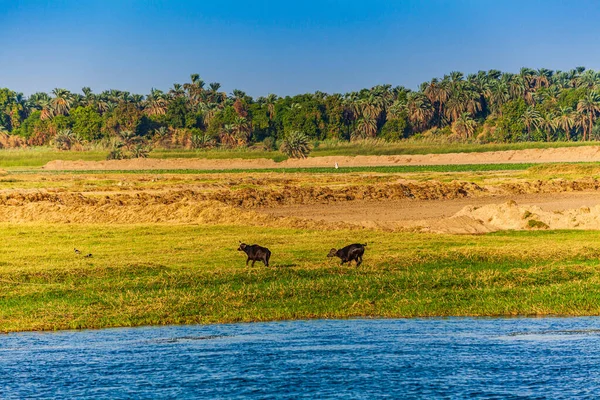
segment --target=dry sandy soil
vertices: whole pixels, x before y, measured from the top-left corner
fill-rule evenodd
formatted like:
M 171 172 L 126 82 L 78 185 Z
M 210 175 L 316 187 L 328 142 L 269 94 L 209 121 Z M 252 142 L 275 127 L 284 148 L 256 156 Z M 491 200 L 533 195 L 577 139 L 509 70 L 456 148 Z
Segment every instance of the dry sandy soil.
M 417 183 L 366 185 L 358 185 L 342 188 L 288 186 L 261 190 L 248 188 L 209 190 L 195 190 L 183 188 L 156 191 L 144 188 L 124 191 L 70 191 L 62 189 L 8 189 L 0 191 L 0 222 L 103 223 L 236 224 L 240 223 L 262 226 L 282 226 L 319 229 L 368 228 L 391 230 L 414 230 L 445 233 L 482 233 L 508 229 L 600 229 L 600 191 L 596 182 L 561 181 L 557 184 L 514 183 L 494 190 L 466 182 L 441 183 L 432 181 Z
M 360 181 L 328 182 L 305 186 L 302 182 L 280 182 L 269 177 L 262 186 L 257 182 L 233 182 L 231 188 L 218 179 L 213 184 L 175 183 L 156 193 L 149 187 L 127 194 L 107 193 L 105 199 L 96 200 L 77 194 L 70 196 L 44 194 L 22 199 L 15 195 L 5 194 L 0 220 L 13 221 L 47 220 L 54 222 L 90 222 L 121 223 L 142 222 L 136 215 L 144 214 L 143 222 L 190 223 L 235 223 L 241 220 L 251 220 L 260 225 L 278 225 L 334 229 L 354 226 L 392 230 L 414 230 L 445 233 L 482 233 L 508 229 L 600 229 L 600 180 L 584 174 L 579 180 L 561 179 L 514 181 L 507 177 L 490 186 L 463 181 L 439 182 L 433 180 L 381 182 L 372 179 L 368 184 Z M 80 161 L 52 161 L 43 168 L 47 170 L 72 170 L 239 169 L 312 167 L 345 166 L 433 165 L 452 164 L 579 162 L 600 161 L 600 146 L 549 149 L 537 149 L 475 153 L 387 156 L 319 157 L 277 163 L 271 160 L 144 159 L 90 162 Z M 252 183 L 251 187 L 234 189 Z
M 425 165 L 489 164 L 494 163 L 536 163 L 559 162 L 583 162 L 600 161 L 600 147 L 596 146 L 543 149 L 534 149 L 473 153 L 461 153 L 414 155 L 376 156 L 339 156 L 315 157 L 304 159 L 289 159 L 281 162 L 265 159 L 254 159 L 250 160 L 240 159 L 215 160 L 203 159 L 146 159 L 95 161 L 67 161 L 57 160 L 47 163 L 43 168 L 47 170 L 140 170 L 163 169 L 203 169 L 207 170 L 234 169 L 292 168 L 303 167 L 333 167 L 337 161 L 340 167 L 363 166 Z
M 323 221 L 330 223 L 350 223 L 370 228 L 411 229 L 443 233 L 483 233 L 506 229 L 530 229 L 529 220 L 541 221 L 552 229 L 600 229 L 600 192 L 565 192 L 563 193 L 544 193 L 457 199 L 428 200 L 356 201 L 342 203 L 328 204 L 281 206 L 276 208 L 261 208 L 256 211 L 279 217 L 291 217 Z

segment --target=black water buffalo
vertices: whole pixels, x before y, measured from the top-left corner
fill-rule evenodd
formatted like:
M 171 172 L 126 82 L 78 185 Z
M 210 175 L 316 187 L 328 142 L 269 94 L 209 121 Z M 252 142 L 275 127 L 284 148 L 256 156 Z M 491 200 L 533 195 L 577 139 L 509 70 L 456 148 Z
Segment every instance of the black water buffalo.
M 269 264 L 269 260 L 271 255 L 271 251 L 267 248 L 255 244 L 253 245 L 249 245 L 240 242 L 239 248 L 236 250 L 245 252 L 247 256 L 246 265 L 247 266 L 249 261 L 252 260 L 252 266 L 254 266 L 255 261 L 262 261 L 268 268 Z
M 356 261 L 356 265 L 359 266 L 362 262 L 362 258 L 367 244 L 351 244 L 341 249 L 337 250 L 333 248 L 329 251 L 328 257 L 340 257 L 342 266 L 346 262 Z

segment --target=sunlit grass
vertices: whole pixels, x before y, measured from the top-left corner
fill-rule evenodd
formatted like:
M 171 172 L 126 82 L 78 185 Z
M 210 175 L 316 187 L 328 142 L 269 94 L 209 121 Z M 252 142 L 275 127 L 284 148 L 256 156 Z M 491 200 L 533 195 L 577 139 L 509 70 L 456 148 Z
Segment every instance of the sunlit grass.
M 29 147 L 31 148 L 9 149 L 0 149 L 0 168 L 40 167 L 53 160 L 69 160 L 98 161 L 106 159 L 108 151 L 60 151 L 53 148 L 45 147 Z
M 4 244 L 0 249 L 0 330 L 6 331 L 190 323 L 206 323 L 311 318 L 342 318 L 358 316 L 399 317 L 465 315 L 545 315 L 549 314 L 600 315 L 600 261 L 600 232 L 509 232 L 478 236 L 459 236 L 365 231 L 324 231 L 231 226 L 154 225 L 150 226 L 96 225 L 0 224 Z M 328 250 L 352 242 L 368 242 L 365 263 L 360 267 L 339 265 L 338 261 L 326 257 Z M 273 251 L 272 267 L 244 267 L 244 256 L 236 251 L 238 240 L 266 245 Z M 72 252 L 74 247 L 93 254 L 93 258 L 84 258 Z

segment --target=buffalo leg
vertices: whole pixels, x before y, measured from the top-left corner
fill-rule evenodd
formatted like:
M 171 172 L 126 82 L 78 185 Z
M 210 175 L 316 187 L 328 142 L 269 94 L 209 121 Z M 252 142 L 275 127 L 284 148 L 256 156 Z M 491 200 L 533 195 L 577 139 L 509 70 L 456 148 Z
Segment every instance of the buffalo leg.
M 256 260 L 252 260 L 251 268 L 252 267 L 254 267 L 255 261 Z

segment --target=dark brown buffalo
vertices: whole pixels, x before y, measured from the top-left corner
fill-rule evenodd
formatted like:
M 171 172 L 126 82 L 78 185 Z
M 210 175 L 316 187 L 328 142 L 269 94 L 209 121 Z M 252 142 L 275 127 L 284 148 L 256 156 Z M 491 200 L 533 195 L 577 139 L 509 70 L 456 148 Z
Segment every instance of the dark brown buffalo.
M 351 244 L 341 249 L 337 250 L 333 248 L 329 251 L 328 257 L 340 257 L 342 265 L 347 262 L 356 261 L 356 265 L 358 266 L 362 263 L 363 259 L 363 255 L 367 244 Z
M 249 245 L 240 242 L 239 248 L 236 250 L 245 252 L 247 256 L 246 265 L 247 266 L 249 261 L 252 260 L 252 266 L 254 266 L 255 261 L 262 261 L 268 268 L 269 264 L 269 260 L 271 255 L 271 251 L 267 248 L 255 244 L 253 245 Z

